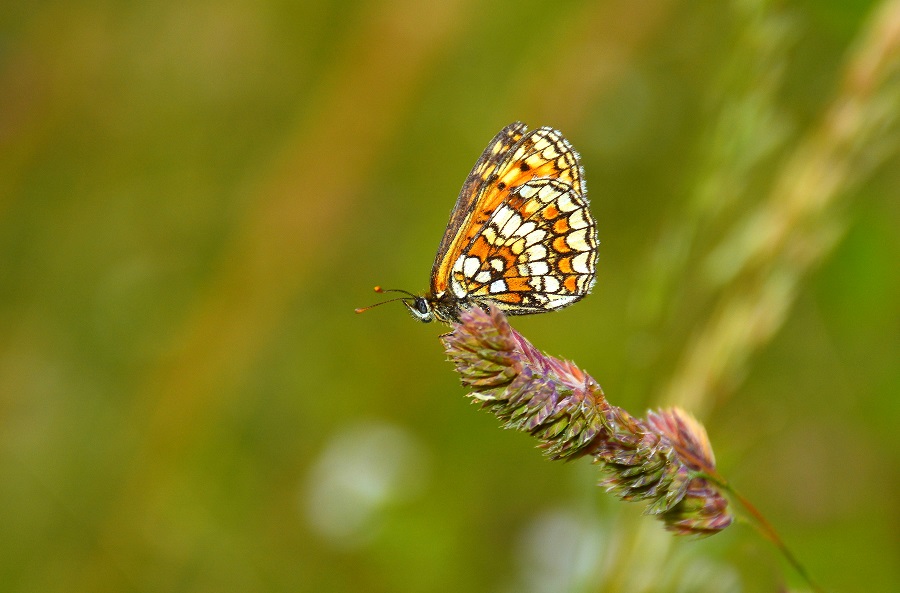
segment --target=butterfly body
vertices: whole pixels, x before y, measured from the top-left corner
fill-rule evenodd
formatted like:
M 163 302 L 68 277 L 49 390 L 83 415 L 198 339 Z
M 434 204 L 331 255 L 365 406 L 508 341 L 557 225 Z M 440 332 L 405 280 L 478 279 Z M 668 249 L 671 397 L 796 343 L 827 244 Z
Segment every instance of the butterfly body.
M 511 315 L 534 314 L 559 309 L 577 301 L 589 293 L 595 281 L 597 244 L 596 225 L 590 211 L 578 155 L 559 132 L 546 126 L 529 132 L 524 124 L 516 122 L 501 130 L 489 144 L 466 179 L 452 212 L 432 268 L 430 289 L 425 295 L 400 298 L 414 316 L 425 323 L 436 319 L 445 323 L 458 322 L 461 311 L 473 305 L 486 307 L 491 303 Z

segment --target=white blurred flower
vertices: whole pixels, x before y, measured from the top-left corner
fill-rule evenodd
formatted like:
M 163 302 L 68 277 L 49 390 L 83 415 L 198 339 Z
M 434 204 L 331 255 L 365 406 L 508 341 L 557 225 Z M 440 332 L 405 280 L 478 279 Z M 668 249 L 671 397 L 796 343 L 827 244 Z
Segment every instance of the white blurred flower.
M 423 490 L 428 465 L 420 442 L 408 431 L 401 427 L 380 422 L 369 422 L 346 427 L 333 436 L 311 468 L 301 496 L 306 518 L 313 530 L 334 545 L 341 547 L 355 547 L 366 544 L 375 534 L 384 511 L 396 504 L 412 499 Z

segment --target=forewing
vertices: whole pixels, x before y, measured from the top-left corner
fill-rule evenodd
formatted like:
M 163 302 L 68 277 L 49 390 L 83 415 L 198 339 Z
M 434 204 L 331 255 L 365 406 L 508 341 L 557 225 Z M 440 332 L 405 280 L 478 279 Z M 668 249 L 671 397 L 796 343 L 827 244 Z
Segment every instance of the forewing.
M 541 127 L 525 135 L 512 150 L 508 151 L 504 160 L 497 168 L 497 178 L 492 180 L 494 186 L 500 190 L 508 190 L 524 184 L 534 178 L 544 178 L 557 179 L 569 184 L 580 196 L 587 196 L 578 154 L 560 132 L 550 127 Z
M 449 288 L 453 267 L 463 252 L 468 250 L 502 204 L 516 201 L 514 197 L 519 188 L 537 178 L 558 180 L 566 184 L 580 197 L 585 197 L 585 188 L 578 155 L 560 132 L 548 127 L 539 128 L 521 136 L 511 148 L 491 153 L 495 156 L 486 158 L 492 147 L 498 145 L 498 140 L 505 137 L 507 141 L 524 131 L 524 125 L 513 133 L 507 132 L 518 124 L 512 124 L 499 134 L 485 152 L 470 175 L 458 200 L 436 258 L 432 273 L 432 294 L 440 294 Z
M 464 225 L 468 228 L 472 226 L 472 216 L 475 210 L 474 205 L 478 197 L 480 189 L 491 176 L 513 146 L 520 140 L 527 130 L 527 126 L 520 122 L 514 122 L 503 129 L 491 140 L 469 174 L 461 190 L 451 213 L 449 221 L 437 253 L 433 267 L 432 281 L 434 285 L 434 277 L 442 261 Z
M 590 292 L 595 280 L 597 247 L 596 226 L 587 201 L 567 183 L 559 180 L 542 178 L 529 181 L 515 189 L 509 200 L 498 207 L 480 233 L 452 264 L 449 288 L 457 298 L 492 301 L 511 314 L 539 313 L 564 307 L 578 300 Z

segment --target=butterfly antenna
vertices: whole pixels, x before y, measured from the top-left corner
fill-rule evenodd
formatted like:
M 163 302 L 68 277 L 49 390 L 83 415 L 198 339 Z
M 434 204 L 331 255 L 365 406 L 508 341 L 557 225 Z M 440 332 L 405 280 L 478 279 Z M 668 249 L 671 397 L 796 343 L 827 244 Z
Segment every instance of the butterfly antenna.
M 410 299 L 415 299 L 416 295 L 404 290 L 396 289 L 382 289 L 379 285 L 374 287 L 375 292 L 381 294 L 389 292 L 398 292 L 409 296 L 399 297 L 380 302 L 369 306 L 354 309 L 355 313 L 362 313 L 372 308 L 385 304 L 397 301 L 402 301 Z
M 409 296 L 407 297 L 415 299 L 418 296 L 406 290 L 398 289 L 384 289 L 380 286 L 375 286 L 374 289 L 375 292 L 381 294 L 391 292 L 395 292 L 405 294 Z

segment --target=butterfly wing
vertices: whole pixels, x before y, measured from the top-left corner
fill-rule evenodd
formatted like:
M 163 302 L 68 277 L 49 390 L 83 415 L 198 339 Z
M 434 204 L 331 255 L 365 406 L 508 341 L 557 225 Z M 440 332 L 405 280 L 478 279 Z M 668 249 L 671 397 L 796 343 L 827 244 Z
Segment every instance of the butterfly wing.
M 451 246 L 460 244 L 460 229 L 472 227 L 476 222 L 473 218 L 476 212 L 474 206 L 487 179 L 493 174 L 497 167 L 505 158 L 510 149 L 520 140 L 527 130 L 527 126 L 520 122 L 514 122 L 499 132 L 489 143 L 467 177 L 451 213 L 449 221 L 437 253 L 433 266 L 432 281 L 434 277 L 434 271 L 438 269 L 447 253 L 451 250 Z M 486 218 L 476 224 L 484 224 Z
M 575 302 L 590 292 L 595 280 L 597 239 L 595 222 L 590 212 L 587 200 L 568 183 L 558 179 L 541 178 L 531 180 L 513 189 L 509 200 L 496 209 L 482 231 L 458 257 L 451 270 L 450 289 L 455 297 L 491 301 L 510 314 L 538 313 L 557 309 Z
M 557 180 L 566 185 L 586 205 L 583 175 L 577 154 L 561 133 L 547 126 L 525 133 L 525 125 L 517 123 L 507 127 L 494 138 L 471 173 L 456 204 L 446 233 L 437 254 L 432 272 L 431 283 L 432 295 L 440 296 L 450 289 L 457 298 L 465 298 L 464 288 L 468 282 L 455 282 L 450 286 L 455 274 L 461 271 L 466 254 L 474 255 L 478 250 L 477 241 L 503 204 L 515 210 L 529 200 L 519 195 L 519 190 L 536 178 Z M 522 211 L 523 216 L 530 216 L 534 213 Z M 532 207 L 538 208 L 537 203 L 531 202 Z

